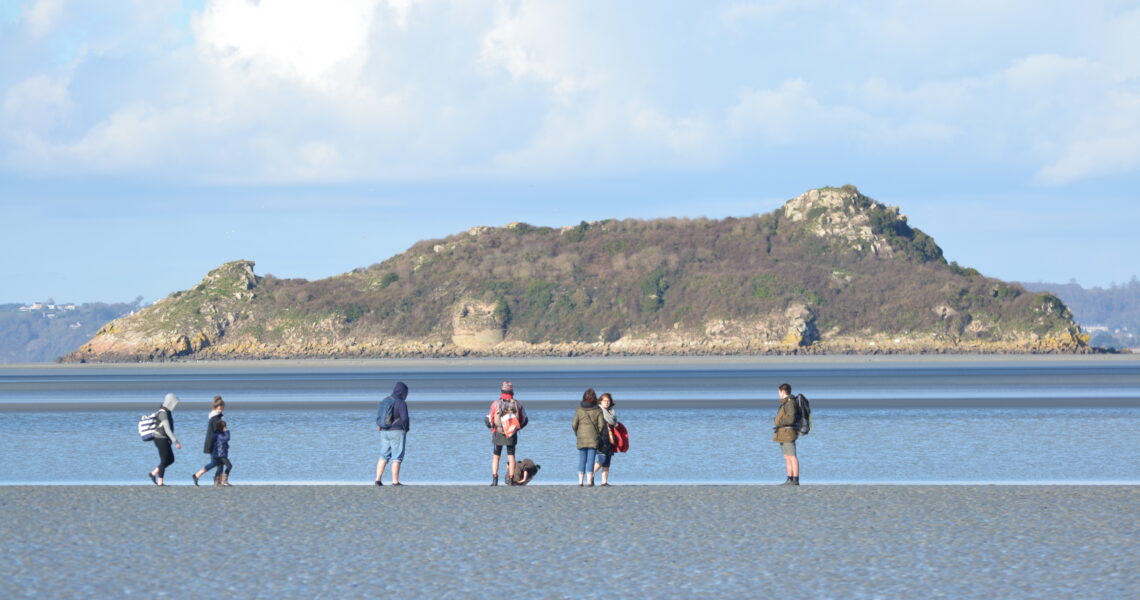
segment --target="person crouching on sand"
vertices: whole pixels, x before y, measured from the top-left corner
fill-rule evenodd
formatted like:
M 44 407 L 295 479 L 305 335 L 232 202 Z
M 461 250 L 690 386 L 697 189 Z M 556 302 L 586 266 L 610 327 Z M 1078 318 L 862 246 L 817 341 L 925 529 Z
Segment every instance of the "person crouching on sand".
M 584 393 L 581 403 L 576 410 L 572 423 L 572 428 L 576 435 L 577 448 L 579 452 L 578 483 L 579 487 L 584 486 L 584 480 L 588 482 L 587 486 L 592 487 L 594 484 L 592 466 L 597 450 L 598 440 L 605 427 L 605 422 L 597 403 L 596 392 L 592 389 L 587 389 Z
M 534 463 L 533 459 L 527 458 L 517 464 L 513 481 L 515 485 L 525 485 L 529 483 L 533 480 L 541 466 Z
M 228 458 L 228 453 L 230 437 L 230 432 L 224 420 L 218 420 L 215 424 L 215 430 L 211 453 L 211 462 L 199 472 L 204 473 L 216 467 L 221 474 L 215 477 L 215 487 L 232 487 L 227 480 L 232 468 L 232 464 Z M 200 475 L 195 474 L 194 482 L 197 487 Z
M 209 454 L 211 458 L 210 465 L 217 465 L 217 469 L 214 477 L 214 482 L 215 486 L 220 485 L 223 473 L 223 467 L 214 460 L 213 447 L 216 434 L 216 424 L 224 417 L 223 412 L 225 407 L 225 403 L 221 396 L 215 396 L 212 410 L 209 414 L 203 449 L 203 453 Z M 198 480 L 211 468 L 207 465 L 191 476 L 195 485 L 198 486 Z

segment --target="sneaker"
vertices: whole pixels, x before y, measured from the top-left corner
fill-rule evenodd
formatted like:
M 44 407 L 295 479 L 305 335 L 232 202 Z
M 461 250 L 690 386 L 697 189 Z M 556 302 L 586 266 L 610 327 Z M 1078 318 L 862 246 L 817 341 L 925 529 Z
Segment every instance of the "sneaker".
M 199 477 L 196 473 L 192 475 L 193 482 L 196 487 L 199 487 Z
M 151 473 L 148 473 L 148 477 L 149 477 L 153 484 L 158 485 L 157 479 L 155 474 Z
M 404 486 L 404 484 L 397 482 L 390 484 L 393 486 Z
M 379 480 L 377 480 L 374 482 L 375 486 L 383 486 L 382 482 Z

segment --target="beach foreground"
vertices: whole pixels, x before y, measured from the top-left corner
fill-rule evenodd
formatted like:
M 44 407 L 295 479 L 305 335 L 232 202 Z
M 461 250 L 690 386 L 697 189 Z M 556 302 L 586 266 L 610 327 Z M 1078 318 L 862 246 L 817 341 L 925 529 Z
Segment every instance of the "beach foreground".
M 1140 593 L 1140 486 L 633 486 L 604 488 L 528 487 L 404 486 L 252 486 L 231 488 L 72 486 L 0 486 L 0 573 L 8 596 L 96 597 L 134 595 L 184 597 L 574 597 L 693 597 L 699 595 L 746 597 L 1137 597 Z

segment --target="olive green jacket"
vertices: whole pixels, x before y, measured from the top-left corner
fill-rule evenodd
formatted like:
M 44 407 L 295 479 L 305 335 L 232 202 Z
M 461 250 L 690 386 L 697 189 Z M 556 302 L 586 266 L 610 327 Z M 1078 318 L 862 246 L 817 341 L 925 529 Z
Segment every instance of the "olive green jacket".
M 595 404 L 588 408 L 581 406 L 577 407 L 572 424 L 572 428 L 576 434 L 577 440 L 577 449 L 597 448 L 597 435 L 604 430 L 605 424 L 600 408 Z
M 773 442 L 794 442 L 798 437 L 798 431 L 792 427 L 795 423 L 796 419 L 796 407 L 794 397 L 790 396 L 781 400 L 779 408 L 774 421 L 774 425 L 778 428 L 773 438 Z

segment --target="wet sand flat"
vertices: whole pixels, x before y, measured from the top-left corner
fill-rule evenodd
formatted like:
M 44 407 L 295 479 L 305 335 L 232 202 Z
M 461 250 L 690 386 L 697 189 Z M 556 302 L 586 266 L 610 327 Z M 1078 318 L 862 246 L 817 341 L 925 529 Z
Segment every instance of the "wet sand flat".
M 834 598 L 913 597 L 992 598 L 1139 597 L 1140 588 L 1140 486 L 754 486 L 491 487 L 253 486 L 227 488 L 124 486 L 0 486 L 0 573 L 7 597 L 337 597 L 795 597 Z

